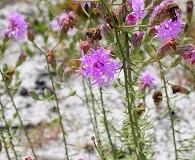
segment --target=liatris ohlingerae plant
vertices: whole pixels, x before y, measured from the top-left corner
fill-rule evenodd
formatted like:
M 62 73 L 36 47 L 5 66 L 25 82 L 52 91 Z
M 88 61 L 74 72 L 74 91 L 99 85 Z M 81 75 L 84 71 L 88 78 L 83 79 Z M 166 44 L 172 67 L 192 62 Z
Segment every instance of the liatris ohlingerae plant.
M 0 72 L 1 76 L 0 87 L 0 117 L 2 121 L 0 132 L 0 151 L 3 146 L 2 154 L 6 156 L 8 160 L 14 159 L 18 160 L 26 156 L 28 160 L 43 158 L 48 158 L 41 155 L 48 155 L 40 151 L 42 147 L 50 149 L 53 145 L 47 146 L 51 139 L 52 143 L 56 143 L 55 147 L 60 145 L 59 153 L 60 159 L 75 159 L 82 160 L 86 159 L 117 160 L 135 159 L 139 160 L 154 159 L 163 159 L 157 153 L 161 155 L 167 154 L 166 159 L 194 159 L 195 142 L 193 126 L 193 118 L 189 118 L 187 110 L 193 113 L 194 92 L 195 86 L 194 79 L 195 75 L 194 71 L 195 57 L 193 7 L 193 1 L 186 1 L 186 11 L 182 11 L 176 1 L 170 0 L 141 0 L 113 1 L 107 0 L 93 1 L 59 1 L 36 1 L 32 2 L 38 5 L 36 12 L 28 13 L 26 21 L 22 15 L 13 11 L 8 18 L 8 24 L 2 32 L 5 36 L 0 42 L 0 52 L 5 54 L 1 54 L 0 58 L 11 54 L 11 58 L 17 60 L 13 64 L 11 60 L 1 66 Z M 23 117 L 23 113 L 28 113 L 28 107 L 18 108 L 23 105 L 18 99 L 19 95 L 31 96 L 36 101 L 44 101 L 43 105 L 47 105 L 44 110 L 47 123 L 35 124 L 33 120 L 33 112 L 30 119 L 26 120 L 27 116 Z M 28 75 L 20 73 L 24 69 L 29 70 L 32 84 L 36 71 L 30 71 L 34 69 L 41 71 L 33 87 L 27 82 L 26 90 L 20 91 L 23 81 Z M 21 136 L 22 141 L 15 136 L 21 127 L 26 139 L 23 145 L 23 136 Z M 31 154 L 35 157 L 24 155 L 28 152 L 21 152 L 23 146 L 29 146 Z M 28 69 L 31 58 L 38 63 Z M 76 134 L 80 144 L 75 144 L 72 139 Z M 13 117 L 5 114 L 14 108 Z M 83 148 L 90 154 L 86 156 L 79 148 Z M 24 37 L 28 27 L 27 38 L 31 43 L 25 41 Z M 83 134 L 83 127 L 86 131 L 85 138 L 80 138 Z M 183 121 L 191 127 L 182 126 Z M 32 111 L 37 106 L 32 102 Z M 84 78 L 80 84 L 78 76 Z M 83 139 L 90 139 L 85 144 Z M 20 47 L 11 48 L 15 44 Z M 15 124 L 19 125 L 15 132 Z M 43 10 L 42 4 L 47 8 Z M 38 112 L 44 107 L 39 107 Z M 36 126 L 31 127 L 31 122 Z M 166 146 L 161 140 L 165 140 Z M 16 59 L 14 55 L 18 54 Z

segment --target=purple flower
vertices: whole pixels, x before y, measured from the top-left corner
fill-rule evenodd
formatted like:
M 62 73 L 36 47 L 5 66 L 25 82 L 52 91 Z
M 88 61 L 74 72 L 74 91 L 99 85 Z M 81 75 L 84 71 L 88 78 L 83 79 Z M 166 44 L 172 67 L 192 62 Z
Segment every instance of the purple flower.
M 65 13 L 60 14 L 58 17 L 58 19 L 53 19 L 50 24 L 52 29 L 52 30 L 56 31 L 60 30 L 62 32 L 68 33 L 66 32 L 73 30 L 73 28 L 75 17 L 73 16 L 75 16 L 73 12 L 71 12 L 73 11 L 69 12 L 69 14 Z
M 157 37 L 159 37 L 163 40 L 161 41 L 165 41 L 167 39 L 172 37 L 177 39 L 178 38 L 178 34 L 182 31 L 182 21 L 179 15 L 178 18 L 176 21 L 172 21 L 172 19 L 168 20 L 166 20 L 158 26 L 155 27 L 155 29 L 156 29 L 158 33 L 157 32 Z
M 100 88 L 103 84 L 108 85 L 110 81 L 110 80 L 114 78 L 114 74 L 116 73 L 116 68 L 117 70 L 118 66 L 115 62 L 115 61 L 109 59 L 111 50 L 106 50 L 102 47 L 98 49 L 92 49 L 92 50 L 88 55 L 82 54 L 82 58 L 78 59 L 82 62 L 81 65 L 80 70 L 78 70 L 76 71 L 82 74 L 87 78 L 91 77 L 93 78 L 93 82 L 92 85 L 97 84 L 98 84 Z
M 183 53 L 183 58 L 191 65 L 195 64 L 195 46 L 192 46 L 189 50 Z
M 153 84 L 153 82 L 155 79 L 153 75 L 152 75 L 147 71 L 146 71 L 140 76 L 139 80 L 140 78 L 141 83 L 140 90 L 142 90 L 146 88 L 147 87 L 151 88 Z
M 63 20 L 68 20 L 69 18 L 68 14 L 66 13 L 62 13 L 61 15 L 60 13 L 59 20 L 55 19 L 52 20 L 50 24 L 52 28 L 52 30 L 56 31 L 60 29 L 60 26 Z
M 21 15 L 17 13 L 10 13 L 9 18 L 9 23 L 8 27 L 4 30 L 3 29 L 3 33 L 7 35 L 10 38 L 14 38 L 15 40 L 19 40 L 23 39 L 26 31 L 28 27 L 28 24 L 24 21 L 24 17 Z
M 135 16 L 134 12 L 129 13 L 126 17 L 125 22 L 127 25 L 135 25 L 137 21 L 136 14 Z
M 144 17 L 145 13 L 146 12 L 142 11 L 144 8 L 144 1 L 142 0 L 128 0 L 128 3 L 132 6 L 133 12 L 129 13 L 126 17 L 125 22 L 127 25 L 135 25 L 137 21 L 143 17 Z

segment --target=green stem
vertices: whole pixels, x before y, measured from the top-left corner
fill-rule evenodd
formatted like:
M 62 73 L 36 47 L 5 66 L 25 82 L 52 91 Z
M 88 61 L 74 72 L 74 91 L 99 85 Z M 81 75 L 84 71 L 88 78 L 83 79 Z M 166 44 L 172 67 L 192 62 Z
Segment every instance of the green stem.
M 117 158 L 116 153 L 116 149 L 112 142 L 111 137 L 109 130 L 108 124 L 106 116 L 106 112 L 104 106 L 104 102 L 103 97 L 102 88 L 100 88 L 100 95 L 101 105 L 103 113 L 103 117 L 104 123 L 106 130 L 110 145 L 111 145 L 112 151 L 113 156 L 114 160 Z
M 39 48 L 35 42 L 33 42 L 33 43 L 38 50 L 44 55 L 47 63 L 47 68 L 50 78 L 52 86 L 54 97 L 54 98 L 56 102 L 56 106 L 59 117 L 59 121 L 61 129 L 62 129 L 63 139 L 65 150 L 66 151 L 65 154 L 66 160 L 69 160 L 68 150 L 67 145 L 65 131 L 64 126 L 62 121 L 62 117 L 59 106 L 58 98 L 56 92 L 54 83 L 53 78 L 51 72 L 51 70 L 49 64 L 47 55 Z M 50 52 L 52 52 L 60 43 L 60 42 L 58 43 L 54 46 Z
M 4 146 L 8 160 L 11 160 L 11 158 L 10 158 L 7 146 L 4 135 L 3 136 L 3 132 L 1 128 L 0 129 L 0 134 L 2 137 Z M 0 143 L 1 143 L 1 142 L 0 141 Z M 1 145 L 1 147 L 2 147 L 2 146 Z M 15 155 L 15 152 L 14 153 Z M 17 159 L 18 159 L 18 158 L 17 157 Z
M 8 123 L 5 117 L 5 114 L 3 106 L 0 100 L 1 111 L 3 119 L 5 123 L 6 128 L 8 133 L 9 139 L 11 143 L 14 154 L 16 159 L 18 160 L 18 156 L 16 152 L 15 147 L 12 141 L 12 137 L 9 129 L 10 128 Z M 8 153 L 7 149 L 6 145 L 7 147 L 6 143 L 4 143 L 6 151 L 6 153 Z M 3 136 L 3 132 L 1 131 L 2 132 L 2 136 Z
M 16 112 L 16 116 L 17 115 L 20 122 L 22 128 L 24 132 L 28 142 L 30 146 L 32 152 L 35 159 L 37 159 L 36 155 L 31 142 L 29 137 L 28 136 L 27 130 L 25 128 L 23 124 L 23 122 L 20 116 L 17 108 L 12 95 L 10 91 L 10 89 L 6 82 L 3 72 L 0 70 L 1 75 L 3 79 L 7 92 L 10 98 Z
M 93 122 L 92 114 L 90 110 L 89 101 L 87 94 L 86 88 L 84 80 L 83 80 L 84 94 L 85 92 L 86 103 L 88 111 L 90 118 L 91 123 L 92 121 L 93 129 L 96 137 L 97 139 L 97 132 L 94 121 Z M 95 117 L 94 116 L 94 118 L 95 118 Z
M 174 144 L 175 156 L 175 160 L 178 160 L 178 156 L 177 147 L 175 134 L 174 123 L 174 119 L 172 113 L 172 109 L 170 105 L 170 104 L 169 100 L 170 101 L 167 89 L 166 81 L 164 75 L 165 74 L 161 74 L 161 78 L 162 78 L 165 90 L 166 99 L 167 101 L 167 105 L 169 112 L 170 119 L 171 121 L 171 125 L 173 140 Z M 163 68 L 161 63 L 160 61 L 158 62 L 161 70 L 161 72 L 163 72 Z

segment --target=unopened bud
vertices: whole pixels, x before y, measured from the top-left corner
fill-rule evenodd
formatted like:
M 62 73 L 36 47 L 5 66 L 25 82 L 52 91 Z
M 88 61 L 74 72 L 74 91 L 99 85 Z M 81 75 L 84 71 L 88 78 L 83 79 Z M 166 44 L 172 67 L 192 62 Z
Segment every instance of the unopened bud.
M 132 43 L 133 47 L 139 47 L 142 43 L 142 41 L 144 33 L 139 31 L 135 32 L 134 32 L 132 36 Z
M 174 52 L 176 49 L 176 43 L 174 38 L 168 38 L 163 44 L 157 51 L 156 60 L 159 60 L 165 57 L 169 54 Z
M 172 88 L 173 94 L 178 93 L 189 94 L 190 92 L 190 91 L 183 87 L 178 85 L 173 85 Z
M 89 45 L 87 41 L 80 41 L 80 45 L 79 46 L 81 50 L 82 50 L 84 54 L 88 54 L 87 53 L 89 49 Z
M 186 2 L 186 9 L 187 13 L 186 17 L 187 15 L 187 19 L 190 23 L 193 15 L 193 11 L 194 5 L 192 0 L 190 0 Z
M 152 98 L 153 98 L 154 103 L 156 107 L 160 107 L 159 106 L 162 101 L 162 92 L 160 90 L 156 90 L 153 94 Z
M 110 27 L 108 25 L 104 24 L 102 24 L 101 29 L 102 32 L 105 36 L 107 38 L 112 42 L 114 42 L 114 36 L 112 32 Z
M 27 33 L 27 37 L 29 41 L 34 42 L 35 38 L 34 34 L 30 31 L 28 29 Z
M 48 59 L 48 62 L 52 67 L 54 70 L 56 67 L 56 63 L 55 54 L 52 52 L 48 50 L 46 54 Z
M 21 53 L 17 61 L 16 62 L 15 67 L 17 67 L 24 63 L 27 57 L 27 53 L 23 52 L 22 55 Z

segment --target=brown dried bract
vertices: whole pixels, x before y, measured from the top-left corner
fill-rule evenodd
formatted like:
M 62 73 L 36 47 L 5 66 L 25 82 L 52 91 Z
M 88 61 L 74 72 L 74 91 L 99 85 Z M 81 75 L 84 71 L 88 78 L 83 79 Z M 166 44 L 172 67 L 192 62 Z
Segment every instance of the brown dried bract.
M 190 92 L 185 88 L 181 86 L 177 85 L 173 85 L 172 88 L 173 94 L 178 93 L 189 94 Z
M 158 10 L 156 14 L 154 16 L 150 23 L 150 26 L 158 25 L 167 19 L 172 19 L 174 21 L 178 19 L 177 15 L 176 14 L 176 10 L 180 9 L 179 8 L 179 7 L 176 3 L 172 2 L 174 3 L 166 3 L 162 8 Z
M 159 106 L 162 101 L 162 92 L 160 90 L 156 90 L 153 94 L 152 99 L 153 97 L 154 104 L 157 106 L 155 107 L 159 107 Z
M 108 13 L 104 16 L 104 17 L 106 21 L 109 25 L 111 28 L 112 30 L 114 27 L 114 26 L 112 22 L 111 18 Z M 117 25 L 119 25 L 119 23 L 116 15 L 113 11 L 112 14 L 114 20 Z

